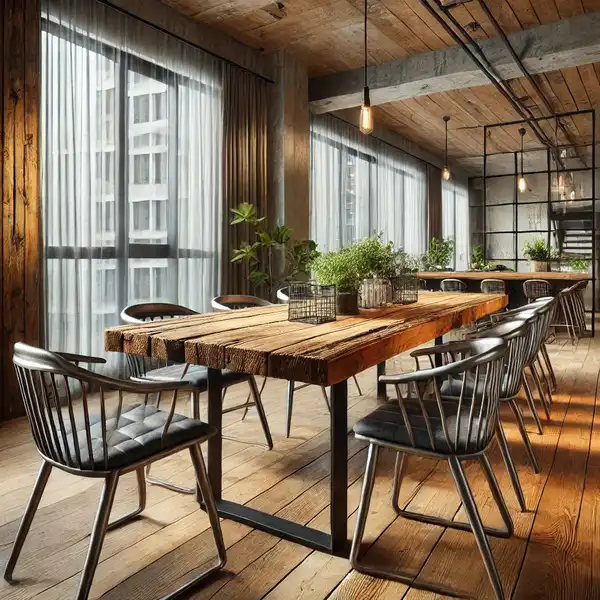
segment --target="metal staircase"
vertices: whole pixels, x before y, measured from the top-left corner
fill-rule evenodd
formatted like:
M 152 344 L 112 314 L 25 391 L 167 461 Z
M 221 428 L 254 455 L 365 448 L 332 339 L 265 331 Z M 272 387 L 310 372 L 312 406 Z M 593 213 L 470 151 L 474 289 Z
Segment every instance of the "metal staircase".
M 552 230 L 558 250 L 563 258 L 584 258 L 588 260 L 592 259 L 594 219 L 598 217 L 594 215 L 592 202 L 569 202 L 553 203 L 550 215 L 552 224 Z M 598 242 L 598 228 L 596 228 L 596 239 Z

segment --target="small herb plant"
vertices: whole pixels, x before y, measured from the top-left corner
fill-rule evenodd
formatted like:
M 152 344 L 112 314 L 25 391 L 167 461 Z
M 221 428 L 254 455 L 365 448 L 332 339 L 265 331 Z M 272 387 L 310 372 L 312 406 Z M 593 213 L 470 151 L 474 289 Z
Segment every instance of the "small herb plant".
M 339 292 L 357 292 L 363 279 L 376 277 L 385 278 L 393 277 L 398 271 L 402 252 L 394 249 L 393 242 L 383 243 L 381 234 L 377 234 L 354 243 L 340 250 L 322 255 L 314 261 L 312 267 L 313 273 L 320 283 L 326 285 L 337 285 Z
M 475 245 L 472 250 L 471 257 L 471 269 L 478 271 L 483 271 L 485 272 L 490 271 L 494 268 L 489 262 L 485 260 L 483 248 L 481 245 Z
M 312 263 L 319 254 L 316 243 L 312 240 L 305 240 L 301 241 L 293 240 L 291 229 L 284 225 L 279 225 L 269 230 L 262 228 L 261 223 L 265 221 L 265 217 L 258 217 L 255 207 L 249 203 L 242 203 L 236 208 L 231 210 L 232 214 L 231 226 L 246 224 L 254 229 L 255 240 L 251 242 L 245 242 L 238 248 L 233 250 L 232 263 L 246 262 L 249 266 L 250 272 L 249 279 L 256 289 L 266 289 L 269 297 L 272 297 L 275 287 L 286 281 L 290 281 L 302 275 L 308 275 Z M 276 255 L 282 256 L 284 260 L 277 260 Z
M 571 258 L 568 263 L 570 268 L 574 271 L 583 272 L 587 272 L 589 268 L 590 262 L 588 259 L 576 258 Z
M 397 256 L 396 275 L 415 275 L 420 270 L 421 262 L 418 258 L 410 255 L 404 251 L 400 251 Z
M 440 239 L 433 237 L 428 250 L 423 256 L 422 260 L 425 270 L 430 271 L 442 271 L 448 268 L 452 261 L 454 253 L 454 239 Z
M 533 242 L 526 242 L 524 248 L 524 254 L 525 258 L 531 261 L 536 261 L 545 262 L 550 260 L 551 254 L 547 244 L 544 238 L 540 237 L 533 240 Z

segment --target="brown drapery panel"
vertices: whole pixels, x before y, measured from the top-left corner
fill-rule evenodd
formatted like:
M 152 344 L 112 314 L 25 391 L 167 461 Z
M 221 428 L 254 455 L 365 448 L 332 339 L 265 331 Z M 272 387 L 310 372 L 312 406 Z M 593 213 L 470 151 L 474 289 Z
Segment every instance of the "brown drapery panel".
M 231 209 L 243 202 L 252 203 L 261 217 L 267 215 L 267 83 L 251 74 L 230 66 L 226 66 L 224 80 L 223 179 L 223 261 L 221 282 L 221 294 L 247 294 L 254 293 L 248 277 L 247 265 L 231 264 L 232 250 L 245 242 L 253 242 L 253 233 L 243 226 L 230 227 Z

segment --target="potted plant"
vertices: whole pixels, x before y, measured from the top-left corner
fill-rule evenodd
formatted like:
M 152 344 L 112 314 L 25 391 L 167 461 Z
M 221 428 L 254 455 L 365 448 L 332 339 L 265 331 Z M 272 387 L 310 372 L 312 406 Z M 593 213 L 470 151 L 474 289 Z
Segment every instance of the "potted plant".
M 575 272 L 582 272 L 587 273 L 589 270 L 590 260 L 583 258 L 571 258 L 568 263 L 571 270 Z
M 486 272 L 493 270 L 493 265 L 487 261 L 484 256 L 484 252 L 482 246 L 478 244 L 473 247 L 471 255 L 471 269 L 475 271 L 479 271 Z
M 358 314 L 358 292 L 362 279 L 349 248 L 322 254 L 315 259 L 312 264 L 312 272 L 321 285 L 337 285 L 337 312 L 341 314 Z
M 545 240 L 541 237 L 539 237 L 530 242 L 525 242 L 524 255 L 530 262 L 532 272 L 544 272 L 548 270 L 548 263 L 550 259 L 550 252 Z
M 402 251 L 398 253 L 396 268 L 396 275 L 391 279 L 392 287 L 392 304 L 410 304 L 418 301 L 419 283 L 417 275 L 420 265 L 420 260 Z
M 428 251 L 423 255 L 422 260 L 425 271 L 442 271 L 447 270 L 452 261 L 454 253 L 454 239 L 439 239 L 434 237 L 431 241 Z
M 265 221 L 265 217 L 258 217 L 255 207 L 249 203 L 242 203 L 236 208 L 231 210 L 233 216 L 230 225 L 234 227 L 244 224 L 254 230 L 255 241 L 251 242 L 245 242 L 238 248 L 233 250 L 232 263 L 246 263 L 249 267 L 249 278 L 255 290 L 273 300 L 277 288 L 284 283 L 308 275 L 310 270 L 310 265 L 319 254 L 316 243 L 312 240 L 293 240 L 291 229 L 284 225 L 278 225 L 269 230 L 262 227 L 261 223 Z

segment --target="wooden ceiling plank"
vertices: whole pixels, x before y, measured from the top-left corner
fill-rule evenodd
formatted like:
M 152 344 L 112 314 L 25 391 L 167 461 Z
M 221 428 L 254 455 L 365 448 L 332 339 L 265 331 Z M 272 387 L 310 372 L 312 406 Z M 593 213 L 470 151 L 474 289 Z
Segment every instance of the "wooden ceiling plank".
M 558 11 L 561 18 L 563 19 L 582 14 L 585 12 L 582 2 L 582 0 L 554 0 Z
M 539 25 L 540 23 L 536 13 L 529 0 L 507 0 L 508 3 L 523 29 L 534 27 Z
M 559 20 L 560 16 L 553 0 L 533 0 L 533 8 L 540 23 L 548 23 Z
M 476 41 L 487 39 L 490 37 L 495 37 L 497 34 L 493 32 L 490 36 L 481 25 L 478 20 L 474 18 L 472 13 L 468 7 L 468 4 L 451 7 L 448 12 L 452 15 L 469 34 Z M 470 6 L 476 6 L 478 2 L 472 2 Z

